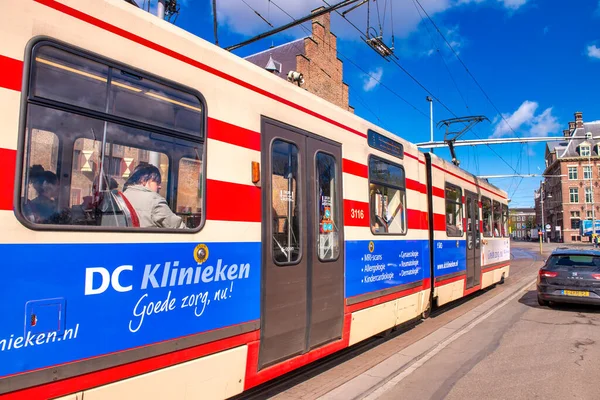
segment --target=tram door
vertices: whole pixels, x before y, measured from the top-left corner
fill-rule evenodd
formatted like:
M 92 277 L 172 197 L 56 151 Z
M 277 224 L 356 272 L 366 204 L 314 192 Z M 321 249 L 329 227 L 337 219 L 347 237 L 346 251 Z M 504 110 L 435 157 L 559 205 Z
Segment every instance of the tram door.
M 481 276 L 480 240 L 480 224 L 478 196 L 477 194 L 466 191 L 465 196 L 466 203 L 467 229 L 466 233 L 467 239 L 467 280 L 466 285 L 467 289 L 480 284 Z
M 262 235 L 263 255 L 261 309 L 261 332 L 259 356 L 259 368 L 263 368 L 341 338 L 343 325 L 344 284 L 341 164 L 341 146 L 274 121 L 262 119 L 262 172 L 263 214 Z

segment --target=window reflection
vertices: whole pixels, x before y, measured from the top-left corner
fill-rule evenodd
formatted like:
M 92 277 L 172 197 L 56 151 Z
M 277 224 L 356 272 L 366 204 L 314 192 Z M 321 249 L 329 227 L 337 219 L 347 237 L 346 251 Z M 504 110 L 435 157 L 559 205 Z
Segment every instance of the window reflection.
M 492 204 L 489 198 L 482 197 L 482 203 L 483 225 L 483 232 L 484 236 L 488 237 L 492 237 L 492 229 L 493 221 Z
M 26 218 L 35 224 L 48 224 L 129 227 L 196 228 L 202 220 L 202 166 L 203 108 L 199 98 L 192 94 L 156 81 L 46 43 L 34 46 L 31 64 L 30 90 L 28 94 L 26 138 L 21 199 L 21 211 Z
M 296 145 L 280 140 L 274 140 L 272 147 L 271 155 L 272 171 L 272 208 L 273 230 L 273 258 L 278 263 L 290 263 L 298 261 L 300 257 L 300 219 L 298 184 L 298 149 Z
M 336 190 L 336 162 L 333 156 L 319 152 L 316 156 L 316 166 L 318 190 L 317 199 L 318 209 L 319 231 L 318 251 L 319 259 L 324 260 L 330 260 L 337 259 L 339 253 L 338 212 L 337 204 L 338 202 Z
M 407 232 L 406 219 L 406 195 L 404 171 L 401 167 L 372 156 L 369 161 L 371 228 L 372 232 L 376 234 L 403 234 Z
M 452 185 L 446 183 L 445 193 L 446 215 L 446 232 L 449 237 L 459 237 L 463 235 L 463 214 L 462 191 L 459 187 Z

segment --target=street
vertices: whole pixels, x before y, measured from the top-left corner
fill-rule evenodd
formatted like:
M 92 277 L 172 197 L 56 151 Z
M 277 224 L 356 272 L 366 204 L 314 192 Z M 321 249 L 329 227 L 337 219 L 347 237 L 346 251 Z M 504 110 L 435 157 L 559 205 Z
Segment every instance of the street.
M 468 398 L 489 399 L 570 398 L 591 399 L 600 397 L 600 390 L 595 379 L 600 373 L 600 366 L 596 361 L 600 355 L 600 350 L 596 343 L 600 335 L 600 310 L 586 306 L 556 306 L 552 308 L 538 306 L 534 283 L 539 267 L 553 249 L 561 245 L 552 243 L 543 245 L 543 256 L 539 252 L 539 243 L 525 242 L 511 242 L 512 263 L 511 274 L 504 285 L 499 285 L 435 313 L 429 319 L 409 328 L 393 333 L 389 340 L 354 357 L 317 374 L 306 375 L 285 390 L 274 393 L 265 393 L 265 398 L 284 399 L 401 399 L 408 398 L 431 399 L 463 399 Z
M 380 399 L 418 398 L 425 399 L 463 399 L 467 398 L 488 399 L 520 399 L 543 398 L 562 399 L 566 398 L 589 399 L 600 398 L 600 390 L 596 381 L 600 373 L 600 366 L 597 362 L 600 355 L 600 349 L 596 343 L 600 337 L 600 311 L 595 307 L 562 305 L 550 308 L 538 306 L 535 289 L 533 284 L 522 295 L 505 305 L 483 322 L 438 353 L 419 369 L 382 395 Z

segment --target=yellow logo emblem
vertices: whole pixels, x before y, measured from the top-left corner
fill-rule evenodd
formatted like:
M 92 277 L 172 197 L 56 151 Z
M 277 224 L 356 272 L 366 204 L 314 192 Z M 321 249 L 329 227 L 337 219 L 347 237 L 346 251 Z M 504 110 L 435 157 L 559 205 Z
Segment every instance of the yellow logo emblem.
M 371 241 L 369 243 L 369 252 L 371 252 L 371 254 L 374 250 L 374 243 L 375 242 Z
M 209 252 L 208 247 L 204 244 L 200 244 L 195 247 L 194 252 L 194 258 L 198 264 L 201 264 L 207 260 L 209 256 Z

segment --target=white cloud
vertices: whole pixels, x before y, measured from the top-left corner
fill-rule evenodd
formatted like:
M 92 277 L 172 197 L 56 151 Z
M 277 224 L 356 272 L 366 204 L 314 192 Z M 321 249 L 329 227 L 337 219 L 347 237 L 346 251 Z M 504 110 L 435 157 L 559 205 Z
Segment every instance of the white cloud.
M 541 114 L 535 115 L 539 105 L 537 102 L 527 100 L 523 102 L 515 112 L 511 114 L 502 114 L 503 118 L 497 118 L 493 121 L 496 125 L 494 132 L 491 137 L 495 138 L 507 136 L 514 136 L 514 132 L 521 131 L 526 131 L 528 135 L 535 136 L 547 136 L 551 133 L 558 131 L 560 126 L 556 117 L 552 113 L 552 107 L 545 109 Z
M 527 3 L 528 0 L 497 0 L 501 3 L 502 3 L 505 8 L 512 10 L 516 10 Z
M 380 66 L 373 71 L 370 72 L 369 75 L 363 75 L 363 83 L 364 81 L 363 87 L 364 91 L 369 92 L 376 88 L 379 84 L 383 75 L 383 70 Z
M 531 126 L 530 133 L 533 136 L 547 136 L 551 133 L 557 132 L 560 128 L 560 123 L 559 125 L 558 120 L 552 113 L 552 106 L 543 111 L 541 115 L 535 116 L 531 122 Z
M 600 59 L 600 48 L 595 45 L 591 45 L 587 46 L 587 53 L 588 57 L 593 58 Z

